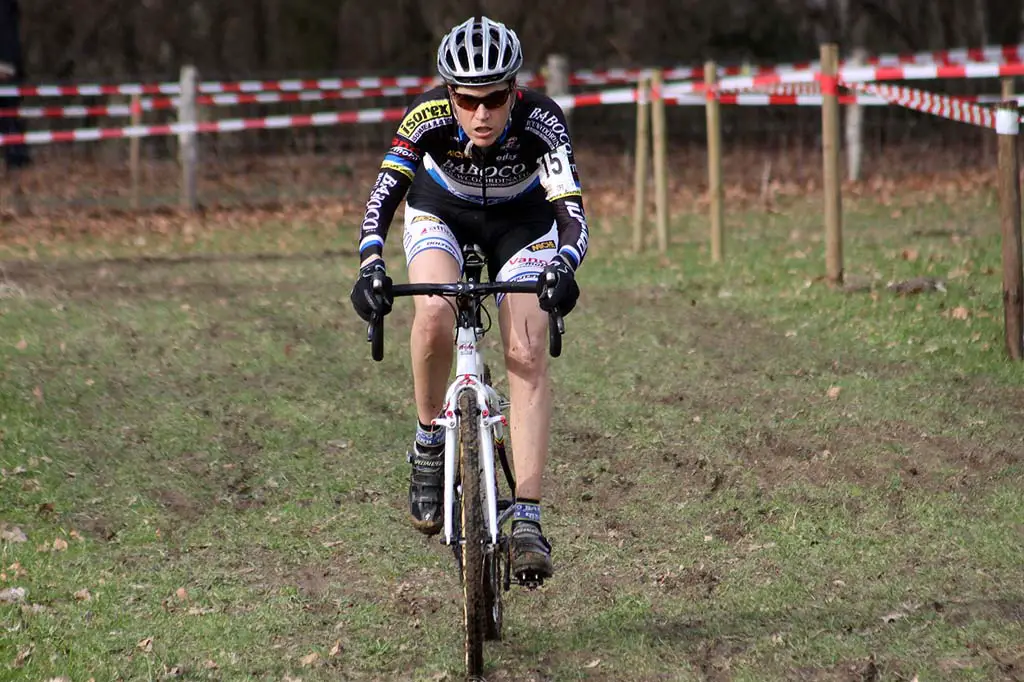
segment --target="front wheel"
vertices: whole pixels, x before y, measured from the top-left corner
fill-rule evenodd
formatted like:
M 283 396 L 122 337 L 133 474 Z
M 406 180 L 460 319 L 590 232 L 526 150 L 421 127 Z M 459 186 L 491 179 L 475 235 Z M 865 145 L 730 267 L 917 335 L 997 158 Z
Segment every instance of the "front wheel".
M 486 535 L 483 515 L 479 452 L 480 412 L 473 391 L 463 391 L 459 401 L 460 425 L 460 476 L 462 491 L 460 499 L 462 540 L 461 562 L 464 598 L 465 645 L 467 676 L 482 676 L 484 667 L 483 648 L 485 625 L 490 619 L 487 609 L 487 589 L 488 579 L 485 561 L 484 543 Z

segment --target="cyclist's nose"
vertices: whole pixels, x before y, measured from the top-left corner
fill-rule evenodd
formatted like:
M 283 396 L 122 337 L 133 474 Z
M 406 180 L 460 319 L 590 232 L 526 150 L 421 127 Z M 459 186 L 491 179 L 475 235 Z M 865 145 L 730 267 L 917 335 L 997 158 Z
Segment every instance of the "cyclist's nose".
M 491 112 L 485 105 L 481 103 L 478 107 L 475 113 L 478 120 L 485 121 L 489 119 Z

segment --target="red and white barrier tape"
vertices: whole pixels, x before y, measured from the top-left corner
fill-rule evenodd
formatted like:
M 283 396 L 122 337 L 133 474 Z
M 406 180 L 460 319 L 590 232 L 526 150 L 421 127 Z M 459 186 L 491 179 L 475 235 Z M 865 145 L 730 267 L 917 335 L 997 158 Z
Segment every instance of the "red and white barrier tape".
M 846 83 L 857 82 L 897 80 L 895 81 L 919 80 L 994 78 L 1019 76 L 1024 75 L 1024 63 L 999 64 L 995 63 L 972 63 L 961 65 L 927 65 L 892 67 L 849 67 L 840 69 L 839 78 Z
M 347 112 L 325 112 L 308 115 L 277 116 L 252 119 L 230 119 L 212 122 L 182 123 L 102 129 L 97 128 L 66 131 L 43 131 L 9 135 L 0 135 L 0 146 L 19 144 L 41 144 L 61 142 L 92 141 L 127 138 L 175 135 L 189 133 L 233 132 L 257 129 L 274 129 L 358 123 L 372 123 L 401 120 L 405 113 L 405 108 L 395 109 L 371 109 Z
M 199 104 L 224 106 L 229 105 L 262 103 L 323 101 L 343 99 L 358 99 L 368 97 L 385 97 L 417 95 L 430 88 L 426 86 L 416 86 L 412 87 L 356 88 L 337 90 L 319 90 L 296 92 L 267 92 L 252 94 L 225 94 L 201 96 L 197 100 Z
M 987 128 L 995 129 L 995 112 L 991 108 L 967 101 L 961 98 L 941 95 L 906 87 L 884 84 L 851 82 L 842 84 L 846 87 L 882 98 L 892 104 L 953 120 Z
M 999 46 L 989 46 L 981 48 L 961 48 L 949 50 L 928 51 L 910 54 L 896 54 L 865 57 L 859 64 L 865 66 L 888 67 L 904 65 L 955 65 L 978 62 L 1006 64 L 1024 61 L 1024 44 Z M 718 68 L 718 77 L 737 76 L 754 76 L 773 75 L 797 71 L 816 70 L 821 67 L 819 61 L 809 61 L 768 65 L 731 65 Z M 635 82 L 642 75 L 650 73 L 650 69 L 611 69 L 602 71 L 592 70 L 579 70 L 574 72 L 571 83 L 582 85 L 595 85 L 613 82 L 622 83 Z M 703 80 L 704 71 L 702 66 L 679 66 L 666 69 L 663 75 L 666 80 Z M 840 67 L 859 66 L 847 60 L 840 62 Z
M 439 82 L 436 76 L 410 76 L 313 79 L 294 79 L 270 81 L 204 82 L 198 88 L 201 94 L 284 92 L 355 89 L 369 91 L 386 88 L 429 88 Z M 1009 64 L 1024 61 L 1024 44 L 921 52 L 913 54 L 873 56 L 863 60 L 870 67 L 889 67 L 903 65 L 960 65 L 972 62 L 982 62 L 990 64 Z M 0 86 L 0 97 L 31 97 L 141 95 L 180 95 L 180 84 L 171 82 L 156 84 Z M 632 69 L 619 68 L 603 70 L 581 69 L 570 74 L 570 85 L 600 85 L 618 83 L 634 83 L 641 75 L 649 73 L 651 69 Z M 764 66 L 735 65 L 720 67 L 719 76 L 766 76 L 817 69 L 820 63 L 812 61 L 800 63 L 787 63 Z M 666 80 L 702 79 L 703 67 L 679 66 L 664 70 Z M 522 72 L 520 82 L 536 85 L 543 85 L 543 78 L 536 74 Z M 845 61 L 840 66 L 857 68 Z
M 187 133 L 231 132 L 256 129 L 274 129 L 358 123 L 370 123 L 401 120 L 406 108 L 393 108 L 283 116 L 248 119 L 235 119 L 187 124 L 182 123 L 103 129 L 98 128 L 67 131 L 40 131 L 17 135 L 0 135 L 0 146 L 15 144 L 35 144 L 173 135 Z M 995 96 L 971 97 L 950 97 L 887 84 L 844 82 L 845 87 L 858 91 L 851 95 L 840 95 L 839 101 L 844 104 L 857 103 L 869 105 L 895 104 L 920 111 L 991 128 L 995 126 L 994 111 L 968 100 L 1000 100 Z M 799 87 L 773 86 L 762 81 L 754 86 L 769 89 L 768 93 L 748 92 L 734 93 L 718 92 L 716 96 L 722 104 L 746 106 L 784 105 L 805 106 L 821 106 L 822 94 L 801 94 L 817 84 L 800 81 Z M 637 90 L 633 88 L 620 88 L 599 92 L 555 97 L 556 101 L 566 110 L 581 107 L 632 103 L 637 101 Z M 668 104 L 704 106 L 707 99 L 702 82 L 664 90 L 663 95 Z M 173 101 L 167 100 L 143 101 L 143 107 Z
M 98 105 L 95 106 L 39 107 L 24 107 L 0 109 L 0 118 L 83 118 L 97 116 L 120 117 L 128 117 L 132 113 L 130 105 Z M 169 99 L 151 99 L 140 101 L 140 106 L 143 111 L 172 108 L 175 104 Z
M 991 46 L 980 48 L 963 48 L 898 55 L 885 55 L 865 57 L 858 65 L 849 60 L 840 61 L 840 68 L 862 66 L 887 67 L 907 65 L 958 65 L 976 62 L 1006 64 L 1024 61 L 1024 43 L 1019 45 Z M 794 71 L 815 70 L 820 69 L 820 61 L 777 64 L 766 67 L 752 66 L 745 70 L 741 67 L 728 67 L 719 74 L 724 76 L 741 75 L 749 76 L 768 75 Z M 677 78 L 702 78 L 702 71 L 698 75 L 680 76 Z
M 308 115 L 276 116 L 252 119 L 235 119 L 187 124 L 181 123 L 103 129 L 97 128 L 66 131 L 39 131 L 16 135 L 0 135 L 0 146 L 16 144 L 41 144 L 61 142 L 92 141 L 126 138 L 174 135 L 192 132 L 200 133 L 229 132 L 257 129 L 273 129 L 331 125 L 353 123 L 372 123 L 401 120 L 406 111 L 405 107 L 389 109 L 372 109 L 343 112 L 324 112 Z M 565 109 L 587 106 L 635 102 L 636 92 L 635 88 L 623 88 L 599 93 L 590 93 L 556 98 Z
M 637 89 L 631 87 L 603 91 L 599 92 L 557 96 L 553 98 L 562 108 L 567 110 L 580 107 L 616 104 L 632 103 L 637 101 Z
M 900 81 L 913 80 L 963 79 L 1008 77 L 1024 75 L 1024 63 L 1001 64 L 991 63 L 972 63 L 961 65 L 929 65 L 886 67 L 847 67 L 840 69 L 839 78 L 845 82 L 860 82 L 894 80 Z M 745 91 L 788 84 L 817 82 L 825 79 L 815 71 L 799 71 L 788 73 L 723 78 L 716 86 L 719 91 Z M 706 89 L 703 83 L 683 83 L 666 86 L 666 90 L 676 94 L 702 91 Z
M 272 81 L 206 82 L 200 83 L 197 88 L 200 94 L 283 92 L 296 92 L 314 90 L 326 90 L 402 88 L 428 88 L 440 81 L 435 77 L 399 76 L 338 79 L 292 79 Z M 88 84 L 72 85 L 0 86 L 0 97 L 24 96 L 29 97 L 89 96 L 129 95 L 180 95 L 180 83 L 143 84 L 133 83 L 112 85 Z
M 753 106 L 810 106 L 821 107 L 824 99 L 822 94 L 801 94 L 797 95 L 775 94 L 739 93 L 735 94 L 724 94 L 718 97 L 720 103 L 724 105 Z M 878 97 L 866 95 L 842 95 L 838 97 L 839 104 L 859 104 L 873 106 L 885 106 L 889 102 Z
M 718 95 L 719 103 L 727 105 L 754 106 L 822 106 L 823 98 L 822 94 L 815 94 L 732 93 Z M 875 94 L 861 93 L 838 95 L 838 102 L 843 105 L 854 104 L 873 106 L 886 106 L 893 103 Z M 978 96 L 960 96 L 956 98 L 963 102 L 973 104 L 997 103 L 1005 100 L 1001 95 L 982 95 Z M 703 105 L 706 98 L 698 96 L 691 96 L 692 104 Z M 1020 105 L 1024 104 L 1024 95 L 1015 95 L 1009 98 Z
M 252 94 L 277 92 L 292 93 L 311 91 L 345 91 L 347 97 L 365 97 L 416 94 L 440 84 L 438 77 L 400 76 L 396 77 L 372 77 L 348 79 L 292 79 L 272 81 L 204 82 L 197 86 L 198 92 L 203 95 Z M 0 97 L 34 97 L 162 95 L 171 96 L 180 94 L 180 83 L 143 84 L 132 83 L 111 85 L 101 84 L 19 86 L 0 86 Z M 530 85 L 544 82 L 528 75 L 520 79 L 521 84 Z
M 247 94 L 234 94 L 202 95 L 196 98 L 199 105 L 229 105 L 290 102 L 309 102 L 345 99 L 357 99 L 365 97 L 400 96 L 416 95 L 423 91 L 423 87 L 413 87 L 405 88 L 396 87 L 375 89 L 349 89 L 333 91 L 273 92 Z M 122 117 L 131 115 L 131 105 L 97 105 L 91 106 L 46 107 L 22 107 L 15 109 L 0 109 L 0 118 L 9 117 L 34 118 L 80 118 L 92 116 Z M 145 111 L 173 108 L 177 106 L 177 98 L 149 98 L 140 100 L 140 106 Z

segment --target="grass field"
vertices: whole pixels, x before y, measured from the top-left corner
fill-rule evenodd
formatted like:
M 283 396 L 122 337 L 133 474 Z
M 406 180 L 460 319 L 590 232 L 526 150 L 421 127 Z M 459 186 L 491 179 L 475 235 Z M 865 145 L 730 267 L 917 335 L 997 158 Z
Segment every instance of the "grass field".
M 591 256 L 581 275 L 582 304 L 568 319 L 563 356 L 555 361 L 556 424 L 545 498 L 545 527 L 554 544 L 556 577 L 535 593 L 514 591 L 507 600 L 506 641 L 486 648 L 491 680 L 1024 680 L 1024 371 L 1003 353 L 998 220 L 993 196 L 984 193 L 947 202 L 921 195 L 881 206 L 866 199 L 846 206 L 847 291 L 824 285 L 819 204 L 794 201 L 773 212 L 732 213 L 725 266 L 708 265 L 703 216 L 677 215 L 669 257 L 626 254 L 627 225 L 595 219 Z M 354 271 L 351 225 L 269 219 L 254 231 L 206 223 L 153 235 L 0 246 L 0 680 L 457 680 L 461 671 L 460 592 L 450 552 L 406 525 L 406 449 L 413 423 L 407 337 L 412 305 L 401 301 L 389 322 L 385 362 L 371 363 L 365 332 L 346 302 Z M 903 296 L 888 291 L 887 283 L 923 276 L 941 278 L 943 290 Z M 388 247 L 397 271 L 399 238 Z

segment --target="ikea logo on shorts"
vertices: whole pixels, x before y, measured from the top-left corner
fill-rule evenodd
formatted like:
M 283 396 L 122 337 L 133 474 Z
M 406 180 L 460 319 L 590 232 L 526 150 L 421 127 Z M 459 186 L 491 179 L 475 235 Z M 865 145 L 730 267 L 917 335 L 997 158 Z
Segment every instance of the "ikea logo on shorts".
M 434 119 L 449 117 L 451 116 L 451 110 L 449 102 L 445 100 L 431 100 L 423 103 L 412 109 L 405 117 L 399 127 L 399 132 L 408 138 L 412 138 L 417 129 L 423 124 Z
M 533 244 L 528 247 L 531 252 L 536 252 L 548 249 L 555 249 L 557 244 L 552 240 L 547 240 Z

